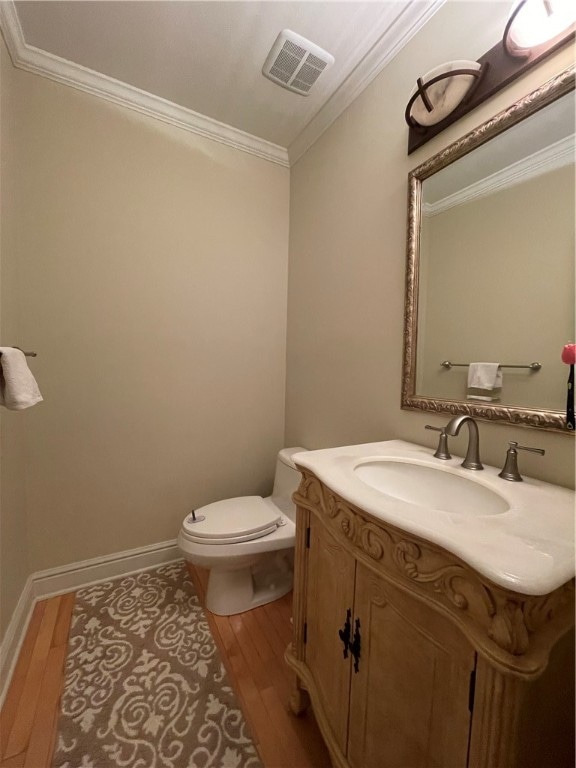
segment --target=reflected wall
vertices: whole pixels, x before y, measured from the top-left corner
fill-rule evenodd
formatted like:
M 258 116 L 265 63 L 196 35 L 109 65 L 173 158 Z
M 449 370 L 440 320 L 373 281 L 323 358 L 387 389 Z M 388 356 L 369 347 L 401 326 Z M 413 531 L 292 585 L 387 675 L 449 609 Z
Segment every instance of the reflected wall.
M 500 399 L 503 404 L 561 410 L 565 404 L 567 370 L 560 358 L 561 348 L 573 337 L 575 324 L 574 309 L 574 162 L 560 168 L 464 204 L 422 216 L 421 265 L 424 271 L 420 291 L 417 395 L 460 400 L 467 398 L 467 367 L 443 368 L 441 362 L 447 360 L 459 362 L 491 361 L 504 364 Z M 508 368 L 506 364 L 527 364 L 539 361 L 542 370 Z

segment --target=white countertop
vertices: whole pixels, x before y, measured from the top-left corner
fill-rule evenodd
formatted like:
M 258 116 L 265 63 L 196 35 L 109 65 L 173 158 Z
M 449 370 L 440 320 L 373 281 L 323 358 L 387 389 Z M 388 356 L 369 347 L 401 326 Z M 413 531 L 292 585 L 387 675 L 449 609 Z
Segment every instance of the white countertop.
M 297 453 L 292 458 L 297 465 L 309 469 L 332 490 L 344 499 L 380 519 L 437 544 L 456 555 L 498 585 L 529 595 L 545 595 L 575 577 L 575 554 L 574 525 L 576 496 L 574 491 L 524 476 L 524 482 L 509 482 L 498 477 L 499 468 L 487 466 L 481 472 L 461 468 L 462 457 L 455 457 L 447 461 L 434 459 L 432 449 L 399 440 L 379 442 Z M 387 459 L 432 467 L 441 471 L 453 473 L 491 489 L 506 501 L 510 508 L 499 514 L 467 516 L 464 512 L 447 512 L 399 500 L 371 487 L 360 480 L 353 470 L 361 462 Z

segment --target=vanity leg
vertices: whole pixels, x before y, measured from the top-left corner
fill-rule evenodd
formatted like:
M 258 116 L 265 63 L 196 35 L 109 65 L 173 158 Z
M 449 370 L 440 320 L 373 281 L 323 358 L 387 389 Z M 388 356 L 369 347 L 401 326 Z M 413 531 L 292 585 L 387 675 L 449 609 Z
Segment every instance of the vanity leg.
M 302 683 L 298 677 L 295 677 L 295 681 L 289 701 L 289 705 L 291 710 L 294 715 L 299 716 L 303 715 L 306 711 L 310 703 L 310 699 L 307 691 L 302 687 Z

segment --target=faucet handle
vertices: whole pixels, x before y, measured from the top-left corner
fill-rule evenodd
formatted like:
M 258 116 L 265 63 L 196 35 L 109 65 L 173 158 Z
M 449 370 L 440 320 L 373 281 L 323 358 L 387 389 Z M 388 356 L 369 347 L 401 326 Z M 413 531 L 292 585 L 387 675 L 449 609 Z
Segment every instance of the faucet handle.
M 509 441 L 509 447 L 507 451 L 505 464 L 498 476 L 508 481 L 521 482 L 523 479 L 519 473 L 517 461 L 517 450 L 523 450 L 536 453 L 540 455 L 545 455 L 545 450 L 543 449 L 524 446 L 520 446 L 516 441 Z
M 452 458 L 448 448 L 447 435 L 444 427 L 438 427 L 430 425 L 425 425 L 425 429 L 427 429 L 440 432 L 439 443 L 436 452 L 433 454 L 436 458 L 444 460 L 448 460 Z
M 522 446 L 521 446 L 513 441 L 510 441 L 509 445 L 514 445 L 515 449 L 518 450 L 523 450 L 536 453 L 543 456 L 545 455 L 545 451 L 544 449 Z

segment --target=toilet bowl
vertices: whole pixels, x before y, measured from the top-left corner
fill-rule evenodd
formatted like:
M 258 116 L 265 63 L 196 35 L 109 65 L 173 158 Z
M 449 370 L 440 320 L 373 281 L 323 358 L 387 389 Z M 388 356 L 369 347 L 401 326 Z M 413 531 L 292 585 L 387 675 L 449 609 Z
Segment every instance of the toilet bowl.
M 206 594 L 206 608 L 217 615 L 230 615 L 246 611 L 279 598 L 292 589 L 295 534 L 295 507 L 290 496 L 297 490 L 301 477 L 292 459 L 294 455 L 306 449 L 298 447 L 281 449 L 277 458 L 273 492 L 270 497 L 250 496 L 232 498 L 206 505 L 196 510 L 184 519 L 178 538 L 178 546 L 184 558 L 195 566 L 210 569 Z

